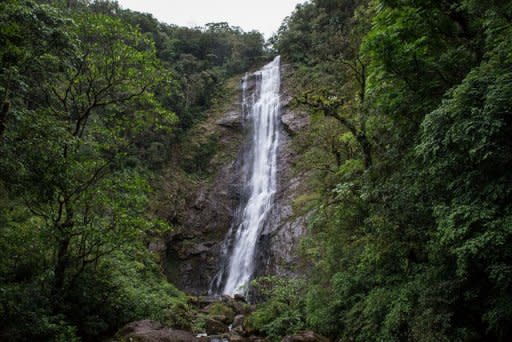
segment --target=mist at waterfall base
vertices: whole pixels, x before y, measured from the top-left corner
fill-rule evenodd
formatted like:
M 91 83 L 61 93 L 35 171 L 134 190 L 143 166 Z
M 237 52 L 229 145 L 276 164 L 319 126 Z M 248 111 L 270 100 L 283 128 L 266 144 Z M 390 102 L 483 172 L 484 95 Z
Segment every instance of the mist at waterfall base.
M 280 58 L 278 55 L 274 60 L 252 75 L 259 80 L 259 89 L 249 95 L 247 89 L 249 75 L 245 76 L 242 82 L 242 111 L 250 122 L 252 128 L 250 146 L 246 152 L 244 158 L 245 179 L 244 190 L 247 197 L 247 201 L 242 201 L 233 225 L 224 242 L 222 264 L 210 290 L 211 294 L 247 294 L 248 285 L 254 273 L 256 264 L 255 256 L 257 252 L 258 240 L 271 210 L 276 190 L 277 152 L 279 141 L 279 134 L 278 125 L 280 106 Z

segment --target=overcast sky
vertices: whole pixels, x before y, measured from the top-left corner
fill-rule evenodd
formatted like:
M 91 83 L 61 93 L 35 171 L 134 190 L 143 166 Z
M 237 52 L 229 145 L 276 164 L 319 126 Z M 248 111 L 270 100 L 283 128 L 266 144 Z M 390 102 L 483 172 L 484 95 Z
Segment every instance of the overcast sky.
M 305 2 L 305 0 L 118 0 L 118 3 L 124 8 L 128 8 L 137 11 L 150 13 L 159 20 L 166 23 L 184 26 L 202 26 L 207 23 L 212 22 L 227 22 L 233 26 L 239 26 L 245 31 L 249 31 L 255 29 L 263 33 L 268 38 L 277 31 L 282 21 L 286 16 L 290 15 L 297 4 Z

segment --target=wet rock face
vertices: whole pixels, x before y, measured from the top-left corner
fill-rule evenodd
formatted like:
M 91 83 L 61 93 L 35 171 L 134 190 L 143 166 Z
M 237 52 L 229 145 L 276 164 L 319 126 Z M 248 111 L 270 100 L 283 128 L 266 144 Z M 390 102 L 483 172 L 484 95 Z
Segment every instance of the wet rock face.
M 306 228 L 306 217 L 298 215 L 294 212 L 293 205 L 294 200 L 300 195 L 300 186 L 305 179 L 306 175 L 297 173 L 293 168 L 298 156 L 293 147 L 293 138 L 309 125 L 309 118 L 307 114 L 297 111 L 289 105 L 292 97 L 285 81 L 292 71 L 285 64 L 282 68 L 282 80 L 280 143 L 278 153 L 278 189 L 276 194 L 274 207 L 260 239 L 260 244 L 258 256 L 259 260 L 257 275 L 271 275 L 292 276 L 300 272 L 296 268 L 298 261 L 297 249 L 300 238 L 304 235 Z
M 166 258 L 167 274 L 171 281 L 181 289 L 192 294 L 204 294 L 208 289 L 210 283 L 217 270 L 218 260 L 220 256 L 220 247 L 225 235 L 229 229 L 239 200 L 238 188 L 239 184 L 239 166 L 236 160 L 223 167 L 212 182 L 201 187 L 198 192 L 194 201 L 190 203 L 184 214 L 184 220 L 179 231 L 169 237 L 167 244 Z
M 169 235 L 166 245 L 164 265 L 168 279 L 179 288 L 190 294 L 199 295 L 206 294 L 214 277 L 218 271 L 222 244 L 232 224 L 236 210 L 239 206 L 242 188 L 242 160 L 243 152 L 246 147 L 246 120 L 243 116 L 240 91 L 238 91 L 238 100 L 234 100 L 229 109 L 205 123 L 205 131 L 215 134 L 219 139 L 212 168 L 213 178 L 198 187 L 193 189 L 193 193 L 186 194 L 189 198 L 180 213 L 176 231 Z M 258 88 L 257 84 L 258 80 L 254 77 L 250 77 L 246 86 L 247 92 L 255 92 Z
M 231 226 L 241 200 L 243 179 L 242 160 L 243 152 L 247 147 L 247 121 L 242 112 L 241 103 L 235 101 L 229 109 L 211 121 L 209 128 L 216 131 L 220 137 L 218 149 L 229 149 L 236 150 L 235 157 L 217 165 L 218 169 L 214 178 L 207 184 L 203 184 L 194 190 L 180 215 L 179 229 L 170 235 L 166 244 L 166 258 L 165 267 L 168 278 L 181 289 L 191 294 L 200 295 L 207 293 L 212 281 L 219 270 L 222 244 Z M 309 123 L 308 115 L 293 110 L 289 104 L 292 97 L 286 85 L 286 79 L 291 71 L 283 65 L 282 76 L 280 130 L 280 144 L 278 150 L 278 188 L 273 209 L 258 242 L 256 276 L 275 274 L 289 276 L 296 273 L 297 255 L 296 251 L 299 239 L 305 233 L 306 219 L 295 215 L 293 209 L 293 202 L 300 192 L 300 186 L 305 176 L 295 175 L 293 168 L 297 155 L 293 148 L 293 137 L 299 134 Z M 259 78 L 256 76 L 247 78 L 246 93 L 257 95 Z

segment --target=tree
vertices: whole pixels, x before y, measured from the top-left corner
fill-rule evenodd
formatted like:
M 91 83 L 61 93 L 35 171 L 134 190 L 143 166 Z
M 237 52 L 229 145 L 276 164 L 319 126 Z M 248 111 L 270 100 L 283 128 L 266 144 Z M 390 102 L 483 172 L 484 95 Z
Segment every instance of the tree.
M 325 119 L 326 124 L 358 145 L 361 159 L 365 159 L 364 141 L 356 138 L 364 134 L 371 143 L 371 158 L 366 158 L 366 172 L 362 172 L 357 158 L 344 157 L 334 161 L 321 134 L 313 130 L 306 132 L 311 147 L 306 151 L 325 163 L 337 164 L 335 175 L 328 177 L 315 171 L 316 164 L 300 163 L 300 171 L 316 174 L 305 185 L 312 193 L 307 204 L 302 195 L 299 204 L 310 208 L 309 234 L 304 241 L 304 252 L 313 266 L 307 277 L 305 317 L 308 326 L 339 340 L 418 340 L 510 340 L 511 292 L 509 279 L 511 254 L 510 245 L 510 134 L 510 21 L 512 8 L 510 2 L 385 0 L 370 2 L 353 11 L 354 1 L 317 0 L 300 7 L 287 21 L 273 43 L 294 66 L 293 89 L 306 110 L 333 118 L 340 124 L 337 128 Z M 348 19 L 338 21 L 348 9 Z M 322 143 L 324 148 L 312 149 Z
M 40 219 L 37 229 L 48 235 L 53 251 L 50 255 L 53 263 L 53 291 L 55 303 L 59 303 L 67 287 L 72 286 L 84 269 L 98 264 L 100 258 L 118 249 L 149 227 L 147 221 L 143 220 L 146 186 L 136 171 L 120 170 L 126 157 L 133 152 L 132 140 L 145 126 L 157 120 L 167 124 L 173 123 L 173 114 L 167 112 L 157 105 L 149 89 L 160 79 L 153 44 L 139 33 L 116 19 L 98 13 L 76 18 L 76 26 L 68 26 L 81 42 L 65 62 L 63 70 L 57 70 L 41 86 L 46 94 L 44 102 L 35 104 L 33 109 L 18 108 L 18 119 L 8 123 L 13 127 L 2 146 L 4 181 L 10 191 L 18 193 L 29 210 Z
M 425 169 L 424 176 L 429 182 L 428 192 L 436 195 L 432 200 L 436 222 L 434 244 L 436 253 L 443 258 L 444 263 L 451 266 L 452 273 L 444 276 L 455 278 L 460 287 L 457 291 L 460 295 L 459 300 L 467 310 L 459 315 L 458 319 L 470 323 L 472 319 L 487 327 L 489 336 L 497 340 L 506 340 L 511 333 L 509 323 L 512 319 L 509 307 L 512 292 L 511 283 L 505 279 L 511 271 L 510 264 L 512 252 L 509 247 L 512 236 L 509 228 L 512 219 L 510 206 L 512 193 L 508 184 L 512 181 L 509 170 L 512 165 L 512 144 L 510 137 L 512 133 L 511 114 L 512 75 L 511 46 L 508 39 L 511 29 L 509 24 L 507 29 L 492 35 L 493 48 L 488 50 L 488 59 L 470 72 L 460 85 L 453 89 L 441 106 L 427 116 L 422 124 L 421 141 L 417 148 Z M 498 20 L 494 24 L 500 26 L 504 23 Z
M 0 4 L 0 22 L 2 23 L 0 31 L 0 44 L 4 47 L 0 53 L 0 92 L 1 96 L 0 121 L 0 136 L 6 130 L 9 112 L 11 108 L 24 102 L 34 103 L 44 95 L 34 87 L 49 77 L 48 72 L 60 66 L 59 59 L 65 58 L 75 42 L 72 36 L 65 31 L 64 27 L 66 20 L 59 11 L 49 6 L 38 5 L 30 1 L 22 3 L 15 1 L 5 1 Z
M 303 26 L 301 30 L 310 31 L 311 38 L 311 45 L 315 45 L 315 52 L 311 58 L 323 58 L 320 84 L 314 84 L 296 98 L 297 102 L 336 120 L 354 137 L 360 149 L 365 168 L 369 169 L 372 165 L 372 149 L 367 130 L 367 124 L 372 108 L 368 101 L 367 94 L 367 76 L 368 58 L 359 51 L 362 39 L 370 27 L 371 9 L 362 4 L 358 9 L 358 13 L 354 12 L 357 4 L 344 1 L 317 1 L 310 6 L 298 7 L 293 22 L 308 12 L 317 13 L 314 22 L 322 26 L 323 30 L 317 30 L 312 23 L 306 30 Z M 287 44 L 288 31 L 283 31 L 276 44 L 281 48 Z M 357 20 L 359 25 L 348 25 L 349 22 Z M 333 20 L 327 13 L 331 13 L 337 20 Z M 324 31 L 329 32 L 324 40 Z M 336 86 L 331 86 L 330 82 L 336 82 Z M 286 49 L 282 52 L 286 53 Z

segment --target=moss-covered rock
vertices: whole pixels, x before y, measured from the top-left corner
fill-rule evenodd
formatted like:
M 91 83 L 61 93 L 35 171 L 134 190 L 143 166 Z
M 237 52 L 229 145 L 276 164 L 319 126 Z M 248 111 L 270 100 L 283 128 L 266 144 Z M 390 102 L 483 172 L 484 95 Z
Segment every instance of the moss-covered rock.
M 236 314 L 232 307 L 220 302 L 210 304 L 206 309 L 208 317 L 212 318 L 221 316 L 225 317 L 225 320 L 232 322 L 234 319 Z

